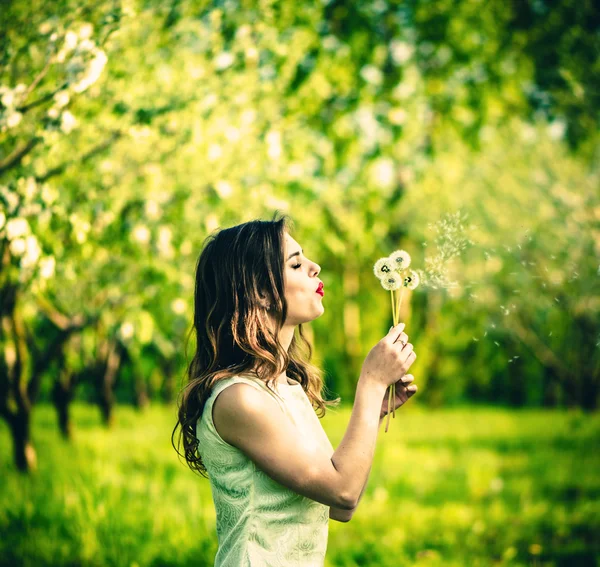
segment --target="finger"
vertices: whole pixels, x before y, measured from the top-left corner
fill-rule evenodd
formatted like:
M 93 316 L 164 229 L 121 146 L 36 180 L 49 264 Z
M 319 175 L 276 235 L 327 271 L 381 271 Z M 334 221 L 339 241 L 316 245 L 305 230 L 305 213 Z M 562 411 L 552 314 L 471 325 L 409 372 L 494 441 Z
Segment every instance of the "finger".
M 407 393 L 412 394 L 414 394 L 418 389 L 416 384 L 412 384 L 406 387 Z
M 414 380 L 414 376 L 411 374 L 407 374 L 401 378 L 401 381 L 404 383 L 409 383 L 413 381 Z
M 395 344 L 397 342 L 401 342 L 405 344 L 408 342 L 408 335 L 404 332 L 402 332 L 399 337 L 395 340 Z
M 397 324 L 399 325 L 393 326 L 391 327 L 386 337 L 387 339 L 392 341 L 392 343 L 396 341 L 403 330 L 406 324 L 402 323 Z

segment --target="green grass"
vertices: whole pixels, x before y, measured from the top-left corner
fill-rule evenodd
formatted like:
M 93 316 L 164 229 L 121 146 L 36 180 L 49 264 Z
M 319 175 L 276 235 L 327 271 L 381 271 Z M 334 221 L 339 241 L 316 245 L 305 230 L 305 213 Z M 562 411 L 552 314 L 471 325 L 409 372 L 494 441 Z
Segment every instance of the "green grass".
M 538 565 L 589 566 L 600 565 L 600 416 L 564 411 L 469 408 L 428 411 L 414 405 L 397 412 L 386 434 L 382 425 L 369 483 L 353 520 L 347 524 L 331 521 L 326 566 Z M 208 481 L 195 475 L 178 459 L 169 442 L 174 420 L 174 408 L 154 407 L 141 414 L 130 408 L 118 407 L 115 429 L 102 429 L 96 409 L 76 404 L 73 413 L 76 430 L 75 443 L 61 441 L 52 407 L 36 407 L 33 428 L 40 469 L 30 478 L 17 474 L 12 464 L 10 439 L 6 425 L 0 421 L 0 565 L 212 566 L 217 547 L 215 513 Z M 335 448 L 344 434 L 350 409 L 330 410 L 322 422 Z

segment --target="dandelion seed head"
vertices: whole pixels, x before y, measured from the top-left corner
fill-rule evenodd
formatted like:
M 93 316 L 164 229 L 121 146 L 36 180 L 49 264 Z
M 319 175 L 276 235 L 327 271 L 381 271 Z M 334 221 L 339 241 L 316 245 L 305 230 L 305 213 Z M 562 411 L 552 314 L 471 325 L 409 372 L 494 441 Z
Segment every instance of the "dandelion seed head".
M 388 257 L 384 257 L 377 260 L 374 266 L 373 270 L 376 277 L 380 280 L 395 271 L 395 267 L 392 263 Z
M 404 278 L 404 284 L 408 289 L 413 290 L 418 286 L 420 282 L 420 278 L 418 273 L 414 270 L 410 270 L 409 275 Z
M 398 271 L 403 270 L 409 267 L 411 262 L 411 256 L 404 250 L 395 250 L 389 257 L 390 262 L 396 267 L 394 269 Z
M 383 288 L 389 291 L 400 289 L 402 283 L 402 279 L 397 273 L 393 272 L 388 274 L 384 277 L 380 279 L 381 284 Z

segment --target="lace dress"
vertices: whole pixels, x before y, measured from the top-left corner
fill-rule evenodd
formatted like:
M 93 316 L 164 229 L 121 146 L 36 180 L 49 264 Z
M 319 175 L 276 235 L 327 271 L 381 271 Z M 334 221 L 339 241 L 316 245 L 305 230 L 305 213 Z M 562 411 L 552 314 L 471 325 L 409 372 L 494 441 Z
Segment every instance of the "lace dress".
M 242 382 L 249 384 L 275 398 L 289 418 L 295 423 L 299 435 L 307 436 L 333 453 L 333 448 L 301 384 L 275 384 L 281 400 L 260 379 L 253 377 L 235 376 L 217 382 L 207 400 L 196 429 L 200 452 L 209 477 L 216 514 L 216 528 L 219 546 L 215 559 L 214 567 L 323 567 L 328 537 L 329 507 L 295 492 L 272 479 L 241 451 L 222 439 L 215 428 L 212 416 L 213 403 L 220 392 L 232 384 Z

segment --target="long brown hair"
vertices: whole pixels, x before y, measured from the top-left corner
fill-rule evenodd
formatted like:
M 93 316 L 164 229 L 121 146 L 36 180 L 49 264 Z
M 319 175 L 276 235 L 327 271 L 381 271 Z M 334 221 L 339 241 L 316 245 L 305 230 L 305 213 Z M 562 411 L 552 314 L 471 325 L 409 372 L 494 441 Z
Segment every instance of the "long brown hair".
M 323 382 L 321 370 L 310 363 L 312 348 L 299 325 L 287 351 L 277 339 L 286 319 L 288 308 L 284 293 L 284 237 L 293 222 L 286 214 L 277 219 L 277 211 L 271 221 L 255 220 L 221 230 L 208 236 L 204 244 L 196 266 L 193 327 L 190 332 L 196 334 L 196 351 L 186 370 L 187 383 L 178 395 L 178 420 L 171 436 L 172 444 L 179 455 L 184 457 L 189 467 L 206 477 L 196 434 L 196 426 L 213 387 L 219 381 L 236 375 L 249 374 L 263 380 L 269 389 L 282 372 L 301 385 L 320 418 L 326 414 L 326 406 L 339 406 L 340 398 L 330 401 L 322 399 L 321 390 L 329 391 Z M 270 330 L 268 314 L 275 320 L 275 331 Z M 177 447 L 173 441 L 178 427 L 181 427 Z M 308 353 L 302 354 L 300 346 L 306 347 Z M 183 443 L 183 454 L 179 450 Z

